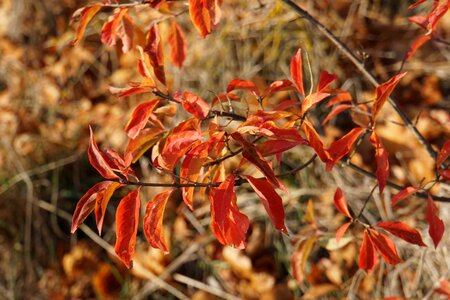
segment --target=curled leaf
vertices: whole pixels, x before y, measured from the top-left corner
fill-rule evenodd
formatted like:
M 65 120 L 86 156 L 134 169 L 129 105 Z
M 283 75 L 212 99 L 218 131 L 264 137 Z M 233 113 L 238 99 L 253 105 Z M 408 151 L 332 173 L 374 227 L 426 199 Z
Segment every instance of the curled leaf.
M 89 160 L 91 164 L 104 178 L 111 179 L 116 179 L 121 178 L 115 174 L 112 168 L 108 163 L 103 153 L 99 149 L 95 141 L 94 135 L 91 127 L 89 127 L 90 131 L 90 141 L 88 150 L 88 154 Z
M 374 122 L 375 121 L 378 114 L 385 103 L 394 89 L 402 78 L 406 75 L 406 72 L 395 75 L 387 81 L 383 83 L 376 88 L 376 98 L 372 107 L 372 112 Z
M 74 13 L 74 17 L 79 16 L 80 20 L 79 24 L 76 31 L 76 36 L 72 42 L 72 45 L 75 46 L 77 45 L 83 36 L 85 31 L 88 24 L 96 14 L 100 11 L 101 7 L 100 5 L 92 5 L 94 6 L 90 6 L 82 8 L 78 10 Z
M 300 94 L 304 97 L 305 97 L 303 82 L 302 58 L 301 49 L 298 49 L 297 53 L 295 55 L 292 59 L 290 64 L 290 68 L 291 76 Z
M 343 214 L 349 218 L 352 219 L 352 217 L 348 208 L 347 202 L 343 194 L 342 190 L 338 187 L 334 195 L 334 204 L 337 209 Z

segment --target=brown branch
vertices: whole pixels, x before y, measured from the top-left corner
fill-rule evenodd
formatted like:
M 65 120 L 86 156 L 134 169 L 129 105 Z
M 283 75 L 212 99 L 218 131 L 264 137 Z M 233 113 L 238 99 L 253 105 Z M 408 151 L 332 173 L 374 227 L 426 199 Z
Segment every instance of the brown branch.
M 297 4 L 290 0 L 284 0 L 282 1 L 292 8 L 296 13 L 309 22 L 323 34 L 328 40 L 334 44 L 339 51 L 349 59 L 362 74 L 373 86 L 378 87 L 380 84 L 371 72 L 366 69 L 364 64 L 351 50 L 320 22 L 306 11 L 298 6 Z M 433 159 L 437 159 L 437 153 L 412 123 L 408 117 L 391 97 L 389 97 L 388 101 L 396 111 L 408 128 L 425 148 L 429 154 Z

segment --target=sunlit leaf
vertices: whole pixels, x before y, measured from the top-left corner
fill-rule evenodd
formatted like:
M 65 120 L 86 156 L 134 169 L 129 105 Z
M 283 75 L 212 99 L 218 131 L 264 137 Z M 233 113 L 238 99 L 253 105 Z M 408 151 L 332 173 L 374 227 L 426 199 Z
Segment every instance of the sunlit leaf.
M 111 21 L 105 22 L 102 28 L 101 33 L 101 42 L 106 45 L 111 47 L 115 45 L 116 43 L 117 36 L 119 25 L 121 24 L 123 17 L 127 14 L 128 10 L 128 8 L 121 8 L 118 13 L 116 13 L 113 17 Z
M 291 76 L 300 94 L 304 97 L 305 97 L 305 95 L 303 83 L 303 79 L 302 60 L 302 56 L 301 49 L 298 49 L 297 53 L 295 55 L 292 59 L 290 64 L 290 68 Z
M 115 251 L 124 264 L 129 268 L 131 268 L 136 244 L 136 237 L 138 228 L 140 211 L 140 188 L 127 194 L 120 202 L 116 212 L 116 236 Z
M 179 25 L 176 21 L 173 21 L 170 29 L 169 38 L 169 43 L 171 47 L 171 56 L 170 56 L 172 64 L 180 68 L 181 68 L 183 64 L 187 54 L 187 49 L 185 37 Z
M 129 121 L 125 128 L 125 130 L 130 138 L 133 139 L 137 137 L 142 129 L 144 128 L 147 123 L 150 116 L 155 108 L 159 102 L 159 100 L 152 100 L 140 104 L 135 108 Z
M 188 112 L 198 119 L 204 119 L 208 116 L 210 109 L 209 105 L 201 98 L 198 96 L 192 93 L 188 92 L 184 92 L 183 96 L 184 100 L 182 104 L 183 108 Z
M 400 201 L 406 198 L 415 193 L 419 190 L 418 188 L 409 186 L 400 191 L 391 198 L 391 205 L 393 206 L 397 204 Z
M 349 218 L 352 219 L 352 217 L 348 208 L 347 202 L 343 194 L 342 190 L 338 187 L 334 195 L 334 204 L 337 209 L 343 214 Z
M 348 222 L 340 226 L 336 232 L 336 242 L 339 243 L 339 242 L 344 235 L 347 230 L 352 223 L 353 222 Z
M 88 24 L 96 14 L 100 11 L 101 7 L 100 5 L 92 5 L 94 6 L 90 6 L 82 8 L 78 10 L 74 13 L 74 18 L 78 17 L 79 15 L 80 21 L 76 31 L 76 36 L 72 42 L 72 45 L 75 46 L 77 45 L 83 36 L 85 31 Z
M 344 136 L 338 140 L 332 143 L 328 151 L 332 159 L 327 163 L 326 168 L 329 172 L 337 162 L 346 155 L 348 154 L 351 149 L 362 133 L 367 129 L 359 127 L 353 129 Z
M 144 52 L 148 55 L 156 77 L 159 81 L 165 85 L 166 83 L 164 67 L 164 60 L 162 48 L 162 43 L 161 38 L 159 33 L 158 24 L 154 24 L 148 32 L 147 40 L 145 45 Z
M 88 151 L 88 155 L 90 163 L 103 177 L 108 179 L 112 179 L 121 178 L 116 174 L 115 174 L 111 167 L 106 160 L 103 153 L 100 151 L 95 141 L 94 135 L 91 127 L 89 127 L 90 131 L 90 141 Z
M 398 255 L 394 242 L 387 236 L 372 229 L 368 229 L 369 231 L 370 237 L 375 247 L 379 253 L 384 259 L 388 263 L 392 265 L 398 264 L 401 260 Z
M 116 182 L 110 182 L 110 185 L 102 191 L 98 193 L 98 195 L 96 199 L 95 207 L 95 211 L 96 223 L 99 234 L 100 236 L 101 234 L 106 209 L 110 199 L 115 191 L 115 190 L 121 186 L 121 184 Z
M 372 107 L 372 110 L 373 120 L 376 120 L 376 118 L 381 109 L 385 103 L 388 99 L 390 95 L 399 82 L 406 74 L 406 72 L 395 75 L 387 81 L 383 83 L 376 88 L 376 98 Z
M 169 249 L 164 239 L 163 224 L 163 220 L 165 208 L 168 200 L 173 191 L 174 190 L 169 190 L 158 194 L 151 199 L 147 204 L 143 223 L 144 223 L 144 228 L 143 228 L 145 236 L 149 244 L 153 247 L 159 249 L 165 253 L 169 253 Z

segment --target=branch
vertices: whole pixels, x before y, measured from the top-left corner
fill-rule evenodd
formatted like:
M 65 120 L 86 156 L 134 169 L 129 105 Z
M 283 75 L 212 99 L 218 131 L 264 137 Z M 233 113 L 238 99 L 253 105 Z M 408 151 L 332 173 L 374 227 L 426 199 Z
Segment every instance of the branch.
M 335 35 L 316 19 L 307 12 L 301 8 L 291 0 L 283 0 L 283 2 L 290 6 L 296 13 L 309 22 L 316 28 L 331 42 L 335 45 L 337 49 L 351 61 L 362 74 L 373 86 L 378 87 L 380 84 L 371 72 L 366 69 L 363 62 L 353 53 L 351 49 L 337 38 Z M 388 98 L 389 102 L 396 111 L 406 125 L 419 141 L 424 146 L 431 157 L 436 160 L 437 156 L 436 152 L 428 142 L 411 122 L 408 117 L 391 97 Z
M 376 175 L 352 163 L 348 163 L 347 165 L 352 169 L 358 172 L 359 173 L 371 178 L 375 180 L 377 180 L 377 179 Z M 396 184 L 391 181 L 386 181 L 387 185 L 399 191 L 404 189 L 408 186 L 403 186 Z M 439 202 L 450 202 L 450 198 L 449 197 L 445 197 L 437 196 L 432 195 L 433 200 Z M 417 195 L 416 196 L 420 198 L 427 199 L 429 194 L 425 193 L 419 192 L 415 194 Z

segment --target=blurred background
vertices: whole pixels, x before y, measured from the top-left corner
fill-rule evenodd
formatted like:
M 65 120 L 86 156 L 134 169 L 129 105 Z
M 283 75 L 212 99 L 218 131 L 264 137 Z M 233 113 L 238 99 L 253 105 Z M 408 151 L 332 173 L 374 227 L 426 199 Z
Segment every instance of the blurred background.
M 404 262 L 396 267 L 384 265 L 368 276 L 358 269 L 356 259 L 360 243 L 360 231 L 340 245 L 332 244 L 335 231 L 343 221 L 332 205 L 332 196 L 337 185 L 342 187 L 353 207 L 360 208 L 375 182 L 343 167 L 326 174 L 321 163 L 316 163 L 286 181 L 290 194 L 283 195 L 287 225 L 297 238 L 289 239 L 275 230 L 256 196 L 246 187 L 238 188 L 239 204 L 252 221 L 247 249 L 243 251 L 221 246 L 210 234 L 208 203 L 191 213 L 180 201 L 168 204 L 165 220 L 166 239 L 171 241 L 171 252 L 168 256 L 149 247 L 140 231 L 135 258 L 141 267 L 129 271 L 112 255 L 115 238 L 114 216 L 120 194 L 112 199 L 108 209 L 102 237 L 97 235 L 92 216 L 74 235 L 70 234 L 71 217 L 78 200 L 100 177 L 87 161 L 88 125 L 93 125 L 98 144 L 120 151 L 124 149 L 127 140 L 123 129 L 135 105 L 149 95 L 117 100 L 108 90 L 109 86 L 126 86 L 128 82 L 139 79 L 136 70 L 137 51 L 122 54 L 120 46 L 109 48 L 101 44 L 99 34 L 102 25 L 110 13 L 100 13 L 88 26 L 84 41 L 77 47 L 70 46 L 76 25 L 70 23 L 71 14 L 88 2 L 69 0 L 1 0 L 0 8 L 0 299 L 174 299 L 184 297 L 195 299 L 318 299 L 336 299 L 352 295 L 364 299 L 392 296 L 426 296 L 440 278 L 448 278 L 450 241 L 445 237 L 438 249 L 419 249 L 398 241 L 398 247 Z M 253 79 L 261 88 L 275 80 L 289 78 L 289 61 L 300 46 L 307 52 L 313 76 L 316 80 L 321 69 L 339 76 L 335 86 L 347 90 L 360 102 L 373 100 L 373 89 L 349 61 L 317 31 L 280 1 L 260 0 L 256 1 L 226 0 L 223 4 L 223 17 L 218 30 L 202 41 L 185 12 L 176 17 L 187 37 L 188 55 L 183 69 L 174 68 L 168 61 L 169 49 L 165 46 L 167 79 L 172 90 L 192 91 L 210 102 L 216 93 L 223 93 L 231 78 Z M 411 42 L 424 32 L 406 18 L 412 14 L 406 7 L 414 1 L 350 0 L 297 1 L 356 52 L 380 81 L 386 80 L 398 70 Z M 435 148 L 439 149 L 450 136 L 449 112 L 450 100 L 450 47 L 444 43 L 429 42 L 403 67 L 408 73 L 394 94 L 395 99 Z M 383 121 L 378 125 L 379 133 L 390 155 L 393 180 L 399 184 L 416 184 L 434 178 L 434 163 L 389 107 L 383 111 Z M 412 225 L 426 235 L 425 200 L 412 198 L 393 212 L 386 208 L 384 200 L 377 194 L 369 205 L 367 217 L 372 220 L 395 217 Z M 329 143 L 353 126 L 351 115 L 346 113 L 320 129 Z M 137 26 L 136 36 L 141 38 L 151 20 L 165 16 L 147 9 L 137 9 L 132 12 Z M 372 150 L 364 142 L 352 160 L 369 171 L 374 169 Z M 293 277 L 290 265 L 291 255 L 296 248 L 304 258 L 304 280 L 299 284 Z M 311 157 L 312 151 L 301 148 L 284 156 L 286 166 L 294 167 Z M 144 157 L 137 165 L 147 181 L 171 179 L 153 173 Z M 447 14 L 440 23 L 438 33 L 444 39 L 450 40 L 450 19 Z M 303 242 L 313 237 L 318 227 L 324 233 L 308 252 Z M 329 110 L 320 105 L 310 117 L 319 124 Z M 438 195 L 448 195 L 448 186 L 436 185 L 433 191 Z M 161 21 L 160 28 L 164 40 L 170 23 Z M 449 207 L 441 204 L 441 217 L 449 219 Z M 273 98 L 274 103 L 289 97 L 289 93 L 279 93 Z M 176 124 L 182 117 L 175 116 L 170 122 Z M 145 192 L 149 198 L 154 190 Z

